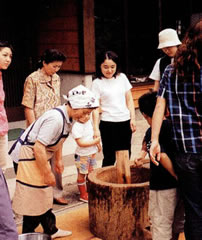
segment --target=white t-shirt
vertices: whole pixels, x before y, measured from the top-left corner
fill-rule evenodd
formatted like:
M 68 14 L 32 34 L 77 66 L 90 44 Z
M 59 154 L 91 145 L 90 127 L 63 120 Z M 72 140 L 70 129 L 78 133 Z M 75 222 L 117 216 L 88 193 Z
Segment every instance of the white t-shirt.
M 85 123 L 82 123 L 76 122 L 73 124 L 72 131 L 72 135 L 74 139 L 78 139 L 79 138 L 85 141 L 89 141 L 93 140 L 94 133 L 92 124 L 91 120 L 89 120 Z M 95 145 L 88 147 L 81 147 L 77 145 L 77 147 L 75 153 L 80 156 L 87 156 L 96 153 L 98 149 L 97 149 L 96 145 Z
M 156 62 L 150 75 L 149 78 L 156 81 L 160 81 L 160 62 L 161 58 L 159 58 Z
M 116 78 L 112 77 L 114 78 L 109 79 L 102 77 L 102 79 L 97 78 L 93 81 L 92 86 L 92 90 L 100 100 L 100 105 L 102 112 L 101 116 L 101 120 L 106 121 L 117 122 L 126 121 L 130 119 L 130 113 L 126 103 L 126 92 L 130 90 L 132 86 L 129 81 L 125 74 L 121 73 L 120 74 L 116 76 Z
M 156 81 L 160 81 L 161 80 L 160 69 L 160 62 L 161 58 L 159 58 L 156 62 L 150 75 L 149 78 Z M 171 63 L 173 63 L 174 59 L 175 58 L 171 58 Z

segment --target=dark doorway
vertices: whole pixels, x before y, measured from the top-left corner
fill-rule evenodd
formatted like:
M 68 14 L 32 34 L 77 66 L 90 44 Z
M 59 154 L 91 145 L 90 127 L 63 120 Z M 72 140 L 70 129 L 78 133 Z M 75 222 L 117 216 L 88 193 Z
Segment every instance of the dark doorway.
M 10 121 L 16 121 L 24 119 L 24 115 L 23 110 L 21 103 L 23 91 L 23 87 L 26 76 L 32 71 L 32 67 L 36 52 L 36 47 L 37 11 L 35 11 L 35 4 L 31 3 L 35 1 L 16 1 L 8 0 L 1 2 L 1 7 L 0 22 L 1 24 L 0 39 L 9 41 L 12 45 L 14 50 L 13 55 L 13 59 L 11 65 L 8 70 L 3 73 L 3 77 L 4 89 L 6 96 L 5 101 L 5 105 L 9 122 Z

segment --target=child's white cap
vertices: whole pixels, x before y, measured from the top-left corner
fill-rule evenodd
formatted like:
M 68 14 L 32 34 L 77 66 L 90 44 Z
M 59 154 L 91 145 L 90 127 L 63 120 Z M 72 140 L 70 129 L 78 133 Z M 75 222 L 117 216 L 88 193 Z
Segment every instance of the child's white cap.
M 178 37 L 177 33 L 174 29 L 169 28 L 162 30 L 159 34 L 159 42 L 158 49 L 161 49 L 167 47 L 177 46 L 181 44 L 181 43 Z
M 90 90 L 82 85 L 78 85 L 78 86 L 72 89 L 68 92 L 68 97 L 64 95 L 63 94 L 63 98 L 69 102 L 73 110 L 74 109 L 90 108 L 94 108 L 99 107 L 99 102 L 94 93 Z

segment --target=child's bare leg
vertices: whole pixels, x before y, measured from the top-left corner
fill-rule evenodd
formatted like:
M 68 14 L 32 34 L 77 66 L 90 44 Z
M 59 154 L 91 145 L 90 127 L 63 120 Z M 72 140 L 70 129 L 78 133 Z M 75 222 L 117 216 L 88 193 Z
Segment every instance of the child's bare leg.
M 166 153 L 161 153 L 160 162 L 162 165 L 171 175 L 177 179 L 177 176 L 174 170 L 173 165 L 170 159 Z

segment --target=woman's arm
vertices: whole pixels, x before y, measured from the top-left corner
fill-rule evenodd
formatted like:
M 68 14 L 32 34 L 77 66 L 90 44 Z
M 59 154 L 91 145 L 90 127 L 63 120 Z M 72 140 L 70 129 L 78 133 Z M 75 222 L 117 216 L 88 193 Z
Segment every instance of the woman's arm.
M 30 108 L 26 107 L 25 106 L 24 113 L 25 111 L 25 116 L 27 123 L 27 127 L 36 120 L 35 117 L 34 110 Z
M 153 87 L 154 91 L 158 91 L 160 86 L 160 81 L 159 80 L 155 80 L 154 83 L 154 89 Z
M 92 115 L 93 125 L 94 133 L 94 137 L 100 137 L 99 124 L 100 109 L 101 108 L 95 108 L 97 109 L 93 110 Z
M 55 152 L 54 153 L 54 158 L 55 164 L 54 162 L 55 170 L 56 172 L 61 174 L 64 170 L 64 165 L 62 159 L 62 150 L 63 144 L 60 144 L 59 149 Z
M 36 95 L 36 87 L 32 78 L 33 77 L 28 76 L 25 81 L 24 86 L 23 96 L 22 100 L 22 104 L 24 107 L 25 116 L 27 123 L 27 127 L 36 120 L 35 117 L 34 110 L 34 106 Z
M 163 98 L 158 96 L 157 101 L 153 115 L 152 120 L 152 132 L 151 141 L 152 143 L 150 149 L 150 156 L 153 163 L 157 165 L 159 164 L 158 161 L 160 161 L 160 152 L 159 137 L 161 126 L 164 118 L 166 106 L 166 100 Z M 157 160 L 156 158 L 157 156 Z
M 46 146 L 39 142 L 39 141 L 35 141 L 37 142 L 35 143 L 33 149 L 37 165 L 41 172 L 41 174 L 44 178 L 44 182 L 48 185 L 50 186 L 54 186 L 56 185 L 56 181 L 54 176 L 51 170 L 50 164 L 49 164 L 47 155 L 46 150 Z
M 130 119 L 131 119 L 130 123 L 132 132 L 135 132 L 136 130 L 135 114 L 135 109 L 132 95 L 131 90 L 128 90 L 126 93 L 126 103 L 128 108 L 130 112 Z

